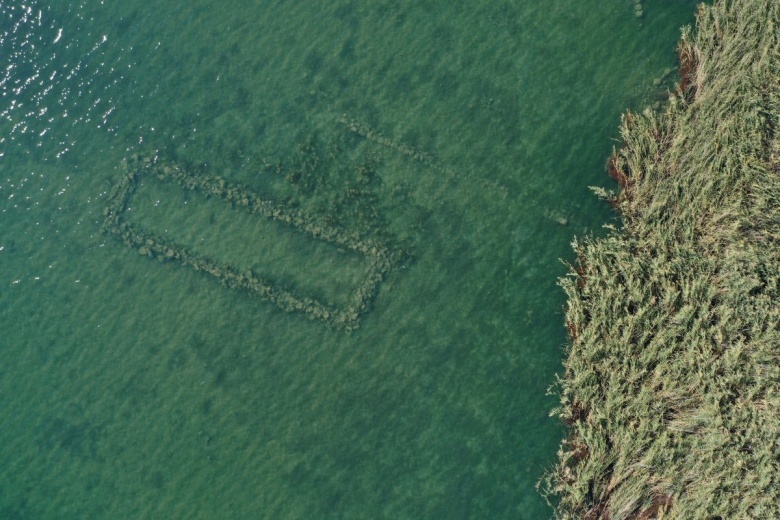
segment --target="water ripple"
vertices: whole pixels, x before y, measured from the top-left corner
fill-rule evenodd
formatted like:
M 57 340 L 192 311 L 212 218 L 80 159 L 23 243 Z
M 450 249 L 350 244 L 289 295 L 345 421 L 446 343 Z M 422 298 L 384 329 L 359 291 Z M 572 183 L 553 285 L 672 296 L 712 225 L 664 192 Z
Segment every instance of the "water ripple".
M 78 12 L 55 13 L 53 8 L 34 2 L 19 5 L 0 1 L 0 134 L 0 157 L 4 157 L 14 149 L 23 154 L 30 154 L 32 149 L 39 158 L 60 157 L 72 150 L 77 141 L 71 137 L 73 126 L 89 123 L 112 132 L 109 121 L 116 108 L 113 101 L 104 89 L 118 81 L 114 67 L 107 66 L 104 49 L 109 36 L 81 30 L 83 21 Z

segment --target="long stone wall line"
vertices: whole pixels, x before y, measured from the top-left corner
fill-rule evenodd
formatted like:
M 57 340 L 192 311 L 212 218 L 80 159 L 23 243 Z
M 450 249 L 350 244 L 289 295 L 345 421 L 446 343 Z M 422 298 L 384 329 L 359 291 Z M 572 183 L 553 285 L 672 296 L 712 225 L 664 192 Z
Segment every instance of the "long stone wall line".
M 349 131 L 362 137 L 367 140 L 389 149 L 400 155 L 418 162 L 434 171 L 441 173 L 449 177 L 463 177 L 463 172 L 451 167 L 446 166 L 439 161 L 434 154 L 428 153 L 420 150 L 399 140 L 387 136 L 364 123 L 344 113 L 336 121 L 343 126 Z

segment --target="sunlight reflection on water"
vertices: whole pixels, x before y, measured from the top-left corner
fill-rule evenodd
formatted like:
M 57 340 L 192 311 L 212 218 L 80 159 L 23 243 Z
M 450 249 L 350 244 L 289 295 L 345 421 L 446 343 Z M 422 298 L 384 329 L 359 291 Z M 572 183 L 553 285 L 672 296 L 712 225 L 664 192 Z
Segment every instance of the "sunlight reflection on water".
M 108 40 L 107 35 L 82 31 L 78 24 L 79 16 L 67 27 L 52 15 L 50 7 L 34 2 L 26 5 L 0 3 L 1 28 L 0 41 L 0 66 L 2 73 L 0 80 L 0 130 L 0 157 L 4 157 L 13 148 L 18 148 L 20 153 L 31 153 L 32 149 L 39 158 L 54 157 L 59 158 L 72 150 L 76 143 L 70 136 L 69 130 L 76 125 L 91 123 L 112 131 L 108 120 L 116 108 L 113 98 L 105 95 L 106 83 L 115 84 L 122 79 L 113 67 L 103 61 L 103 48 Z

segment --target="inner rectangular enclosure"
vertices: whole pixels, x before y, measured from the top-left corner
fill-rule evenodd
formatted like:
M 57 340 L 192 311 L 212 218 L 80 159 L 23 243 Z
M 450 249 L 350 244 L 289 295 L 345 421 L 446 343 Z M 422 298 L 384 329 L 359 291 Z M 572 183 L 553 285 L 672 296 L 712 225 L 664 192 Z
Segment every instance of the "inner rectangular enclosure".
M 342 307 L 348 306 L 352 295 L 365 276 L 370 264 L 366 256 L 331 242 L 313 239 L 288 224 L 247 212 L 243 206 L 234 207 L 219 199 L 197 192 L 183 190 L 178 184 L 163 182 L 147 175 L 140 181 L 126 211 L 128 219 L 161 237 L 179 244 L 198 256 L 222 262 L 242 272 L 249 270 L 289 290 L 302 293 L 326 303 Z

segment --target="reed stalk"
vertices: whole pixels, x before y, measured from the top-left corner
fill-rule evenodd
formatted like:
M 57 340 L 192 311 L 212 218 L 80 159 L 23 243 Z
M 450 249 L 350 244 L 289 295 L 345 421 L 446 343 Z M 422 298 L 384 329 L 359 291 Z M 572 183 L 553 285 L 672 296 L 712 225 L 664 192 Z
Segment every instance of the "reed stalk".
M 698 8 L 696 28 L 684 28 L 679 46 L 681 82 L 662 112 L 626 113 L 621 122 L 622 147 L 614 151 L 607 168 L 620 187 L 617 193 L 595 190 L 619 211 L 623 223 L 603 238 L 579 238 L 572 243 L 579 262 L 560 283 L 568 298 L 566 321 L 570 336 L 564 373 L 553 388 L 561 403 L 552 413 L 570 424 L 555 465 L 540 482 L 541 492 L 552 499 L 557 519 L 649 519 L 780 518 L 780 134 L 780 3 L 776 0 L 719 0 Z

